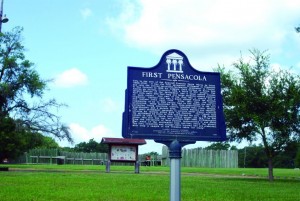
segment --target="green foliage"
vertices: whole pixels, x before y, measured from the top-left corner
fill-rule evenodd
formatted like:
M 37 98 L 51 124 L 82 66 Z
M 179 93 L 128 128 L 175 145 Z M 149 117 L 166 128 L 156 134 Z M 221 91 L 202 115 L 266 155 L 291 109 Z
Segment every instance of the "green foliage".
M 66 138 L 71 141 L 70 133 L 67 127 L 60 123 L 60 118 L 56 114 L 49 112 L 53 107 L 57 109 L 65 105 L 57 103 L 55 99 L 52 99 L 45 102 L 42 98 L 47 85 L 48 81 L 41 79 L 38 73 L 35 69 L 33 63 L 26 59 L 24 54 L 25 48 L 22 44 L 22 39 L 21 34 L 24 29 L 17 27 L 11 31 L 0 35 L 0 118 L 11 116 L 13 114 L 15 121 L 18 121 L 18 125 L 34 132 L 41 132 L 54 135 L 59 138 Z M 28 95 L 38 101 L 37 102 L 29 101 L 27 95 Z
M 212 144 L 204 148 L 204 149 L 211 150 L 229 150 L 230 146 L 230 144 L 226 142 L 215 142 L 217 143 L 212 143 Z
M 153 152 L 149 152 L 142 155 L 157 156 L 159 155 L 157 152 L 151 151 Z
M 24 29 L 17 27 L 10 32 L 0 34 L 0 122 L 2 123 L 1 136 L 2 142 L 7 142 L 1 144 L 1 150 L 16 150 L 16 155 L 26 147 L 33 147 L 36 145 L 40 146 L 45 139 L 41 136 L 40 132 L 45 135 L 49 134 L 61 139 L 65 138 L 72 142 L 72 139 L 70 135 L 69 128 L 60 122 L 60 118 L 57 114 L 50 112 L 65 105 L 60 104 L 54 99 L 46 101 L 43 99 L 43 95 L 46 89 L 48 81 L 42 79 L 34 67 L 33 63 L 26 59 L 24 54 L 25 48 L 22 44 L 22 38 L 21 34 Z M 37 143 L 34 143 L 31 138 L 36 138 Z M 30 142 L 30 144 L 26 145 L 24 144 Z M 55 144 L 50 145 L 55 147 Z M 48 139 L 49 144 L 51 140 Z
M 28 104 L 23 97 L 26 92 L 32 97 L 36 96 L 41 97 L 46 86 L 46 81 L 40 79 L 39 75 L 33 67 L 33 63 L 25 59 L 24 50 L 25 52 L 25 47 L 21 43 L 21 33 L 23 29 L 16 27 L 12 32 L 8 32 L 0 35 L 0 42 L 1 46 L 0 53 L 0 96 L 0 116 L 7 116 L 10 112 L 15 111 L 26 112 L 26 108 L 28 108 Z
M 230 150 L 238 150 L 237 146 L 234 145 L 230 147 Z
M 290 142 L 288 143 L 287 143 L 283 150 L 274 157 L 274 167 L 277 168 L 277 167 L 284 168 L 295 168 L 295 163 L 297 152 L 297 148 L 298 150 L 299 143 L 295 142 Z
M 89 153 L 93 152 L 108 153 L 108 145 L 106 144 L 99 143 L 94 140 L 95 139 L 90 139 L 88 143 L 84 142 L 78 143 L 80 144 L 75 145 L 74 150 L 74 151 L 79 152 L 84 152 Z
M 254 168 L 263 168 L 267 167 L 267 157 L 264 150 L 264 147 L 261 145 L 258 146 L 254 145 L 255 146 L 245 147 L 244 148 L 239 150 L 239 157 L 238 161 L 239 163 L 239 167 Z
M 14 144 L 20 145 L 19 144 L 22 142 L 18 141 L 14 142 L 15 139 L 18 139 L 18 134 L 19 133 L 15 132 L 15 126 L 14 121 L 10 118 L 0 118 L 0 163 L 6 158 L 14 157 L 18 154 L 17 151 L 14 153 Z
M 226 72 L 224 68 L 219 67 L 218 70 L 221 74 L 222 91 L 227 130 L 231 141 L 240 141 L 244 139 L 250 142 L 262 139 L 263 147 L 268 159 L 270 174 L 270 180 L 273 180 L 272 171 L 273 163 L 272 165 L 273 158 L 284 150 L 288 143 L 295 141 L 299 141 L 300 137 L 300 81 L 299 76 L 286 71 L 281 70 L 278 72 L 270 70 L 269 56 L 265 52 L 261 52 L 257 50 L 251 50 L 251 58 L 249 62 L 245 62 L 242 58 L 233 64 L 234 70 Z
M 1 163 L 5 157 L 10 160 L 16 158 L 21 155 L 25 152 L 31 149 L 39 147 L 50 148 L 54 148 L 59 146 L 52 138 L 43 136 L 42 134 L 36 132 L 32 132 L 21 128 L 17 128 L 17 126 L 12 118 L 2 118 L 0 121 L 0 161 Z
M 43 149 L 55 149 L 59 148 L 59 146 L 57 142 L 52 138 L 47 136 L 42 136 L 42 142 L 39 146 L 35 146 L 34 148 Z
M 62 151 L 70 152 L 74 152 L 74 148 L 72 147 L 60 147 L 59 149 Z
M 300 168 L 300 142 L 298 145 L 297 155 L 296 153 L 295 162 L 295 166 L 298 168 Z

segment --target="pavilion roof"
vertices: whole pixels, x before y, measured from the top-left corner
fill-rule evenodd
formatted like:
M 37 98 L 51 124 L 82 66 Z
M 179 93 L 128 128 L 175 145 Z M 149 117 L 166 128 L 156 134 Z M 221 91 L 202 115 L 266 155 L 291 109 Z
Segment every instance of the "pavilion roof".
M 146 143 L 145 139 L 137 139 L 121 138 L 113 138 L 103 137 L 101 143 L 106 144 L 129 144 L 142 145 L 146 144 Z

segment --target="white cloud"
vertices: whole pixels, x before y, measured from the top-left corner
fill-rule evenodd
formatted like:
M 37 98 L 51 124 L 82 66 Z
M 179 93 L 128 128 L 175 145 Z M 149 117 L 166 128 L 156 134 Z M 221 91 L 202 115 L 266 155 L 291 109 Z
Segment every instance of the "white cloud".
M 269 66 L 271 66 L 271 70 L 277 73 L 279 73 L 282 69 L 281 65 L 277 63 L 274 63 Z
M 133 6 L 126 6 L 123 13 L 120 16 L 120 21 L 124 26 L 125 32 L 125 36 L 128 42 L 132 43 L 136 43 L 143 46 L 154 46 L 169 43 L 179 43 L 196 44 L 227 43 L 229 42 L 234 44 L 244 42 L 248 42 L 254 40 L 259 35 L 263 35 L 268 32 L 270 40 L 280 40 L 283 34 L 276 31 L 276 29 L 280 24 L 290 20 L 291 15 L 283 16 L 280 11 L 284 9 L 290 9 L 295 16 L 297 16 L 298 11 L 289 4 L 293 1 L 278 1 L 275 5 L 273 1 L 264 1 L 256 0 L 250 1 L 230 0 L 226 1 L 220 0 L 211 1 L 191 0 L 166 0 L 162 2 L 154 1 L 141 0 L 142 10 L 141 16 L 132 23 L 130 17 L 137 17 L 131 13 L 136 9 L 127 9 Z
M 296 65 L 296 68 L 299 69 L 300 69 L 300 63 L 299 61 Z
M 88 130 L 80 125 L 76 123 L 72 123 L 69 125 L 71 132 L 73 139 L 74 137 L 74 141 L 77 145 L 78 142 L 88 141 L 90 139 L 90 135 Z
M 74 68 L 67 70 L 56 76 L 55 80 L 54 81 L 55 86 L 62 87 L 67 87 L 65 88 L 71 87 L 83 85 L 86 85 L 88 81 L 87 76 L 79 70 L 77 68 Z
M 79 143 L 83 142 L 87 142 L 91 139 L 93 139 L 97 142 L 100 142 L 102 139 L 102 137 L 116 137 L 120 138 L 120 136 L 116 136 L 111 130 L 104 125 L 102 124 L 97 125 L 94 127 L 90 129 L 88 129 L 84 127 L 77 123 L 72 123 L 69 125 L 74 142 L 73 146 Z M 139 152 L 140 154 L 147 153 L 154 151 L 160 153 L 161 153 L 163 144 L 157 143 L 152 140 L 147 140 L 147 144 L 145 145 L 139 146 Z M 61 147 L 72 147 L 72 145 L 70 144 L 65 140 L 61 141 L 57 141 Z
M 90 129 L 88 129 L 84 127 L 77 123 L 71 123 L 69 126 L 72 137 L 74 140 L 74 145 L 75 145 L 82 142 L 87 142 L 91 139 L 93 139 L 98 142 L 100 142 L 103 136 L 104 137 L 114 137 L 115 135 L 111 130 L 104 125 L 101 124 L 94 127 Z M 71 146 L 68 142 L 64 140 L 65 141 L 60 141 L 58 142 L 60 146 Z
M 118 16 L 117 18 L 111 17 L 109 17 L 106 19 L 107 23 L 110 27 L 113 32 L 118 33 L 120 29 L 124 29 L 124 25 L 125 25 L 128 23 L 132 22 L 132 20 L 135 21 L 135 19 L 138 15 L 139 8 L 138 4 L 135 4 L 134 1 L 126 0 L 122 0 L 118 2 L 120 6 L 122 11 L 121 12 Z
M 118 103 L 111 98 L 109 97 L 106 98 L 102 100 L 100 105 L 101 105 L 102 110 L 107 113 L 115 112 L 118 111 L 119 107 Z
M 92 16 L 92 12 L 91 9 L 87 8 L 83 8 L 85 9 L 81 9 L 80 12 L 83 19 L 85 20 L 91 16 Z
M 226 0 L 228 1 L 218 0 L 209 1 L 203 0 L 166 0 L 162 1 L 158 0 L 139 0 L 137 4 L 133 2 L 124 4 L 123 12 L 116 18 L 112 19 L 110 18 L 107 22 L 115 32 L 123 34 L 123 39 L 128 45 L 149 50 L 158 54 L 160 54 L 169 49 L 176 48 L 188 53 L 190 57 L 202 59 L 198 63 L 202 65 L 208 65 L 211 61 L 220 62 L 217 58 L 227 61 L 234 57 L 237 58 L 240 51 L 246 51 L 252 48 L 256 48 L 264 50 L 281 51 L 281 45 L 294 31 L 293 27 L 298 25 L 300 1 L 288 0 L 266 0 L 262 1 L 258 0 Z
M 99 125 L 93 128 L 92 129 L 90 133 L 92 138 L 100 140 L 103 138 L 101 137 L 106 137 L 113 136 L 112 132 L 107 128 L 103 125 Z

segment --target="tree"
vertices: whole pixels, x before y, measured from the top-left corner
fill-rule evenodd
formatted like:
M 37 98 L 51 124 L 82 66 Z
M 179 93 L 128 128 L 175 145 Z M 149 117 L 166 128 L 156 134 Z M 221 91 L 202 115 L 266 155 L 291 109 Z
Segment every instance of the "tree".
M 298 145 L 297 155 L 296 153 L 295 162 L 295 167 L 300 168 L 300 142 Z
M 108 153 L 108 145 L 106 144 L 99 143 L 94 140 L 95 139 L 90 139 L 88 143 L 84 142 L 78 143 L 80 144 L 75 145 L 74 150 L 74 151 L 79 152 L 86 152 L 88 153 L 95 152 Z
M 149 155 L 150 156 L 157 157 L 159 154 L 157 152 L 153 151 L 143 154 L 145 155 Z
M 23 136 L 21 132 L 16 132 L 15 125 L 13 119 L 9 118 L 0 118 L 0 163 L 5 159 L 7 159 L 14 158 L 18 156 L 18 154 L 22 153 L 22 149 L 23 143 L 22 144 L 23 139 L 21 140 L 19 138 Z M 21 151 L 19 151 L 20 149 L 21 147 Z
M 24 52 L 25 48 L 22 44 L 22 39 L 21 35 L 23 28 L 17 27 L 11 31 L 0 35 L 0 119 L 4 120 L 10 119 L 10 125 L 7 129 L 15 128 L 13 131 L 9 130 L 1 132 L 3 133 L 16 133 L 20 131 L 28 133 L 42 133 L 45 135 L 52 135 L 60 139 L 66 138 L 72 143 L 72 139 L 69 130 L 69 128 L 60 122 L 60 117 L 51 111 L 57 110 L 64 105 L 59 103 L 54 99 L 44 101 L 43 97 L 44 93 L 47 89 L 47 84 L 49 81 L 41 79 L 38 73 L 34 68 L 34 64 L 25 58 Z
M 267 161 L 268 161 L 265 153 L 263 145 L 259 144 L 260 145 L 254 145 L 246 147 L 243 148 L 238 150 L 238 157 L 239 167 L 256 168 L 263 168 L 267 167 Z M 295 142 L 290 142 L 292 143 L 288 143 L 284 150 L 274 157 L 274 163 L 273 163 L 275 168 L 294 168 L 296 163 L 297 145 L 299 144 Z
M 244 148 L 239 150 L 238 153 L 238 159 L 239 167 L 250 168 L 263 168 L 267 167 L 267 159 L 266 155 L 264 151 L 264 147 L 261 145 L 255 146 L 257 145 L 253 145 L 253 146 L 244 147 Z
M 230 150 L 238 150 L 237 146 L 234 145 L 230 147 Z
M 286 146 L 285 146 L 283 151 L 282 151 L 277 155 L 274 158 L 274 167 L 283 168 L 295 168 L 295 161 L 297 153 L 298 143 L 294 141 L 295 142 L 288 142 Z
M 11 160 L 17 158 L 18 156 L 31 149 L 38 148 L 58 148 L 58 145 L 52 138 L 44 136 L 42 134 L 35 132 L 31 132 L 25 129 L 16 129 L 15 121 L 11 118 L 4 118 L 0 120 L 0 163 L 5 159 Z
M 35 148 L 44 149 L 58 149 L 59 147 L 58 143 L 52 138 L 48 136 L 45 136 L 41 135 L 42 137 L 42 141 L 40 145 L 35 147 Z
M 240 141 L 244 139 L 250 142 L 258 140 L 261 140 L 268 160 L 268 168 L 269 180 L 273 182 L 273 158 L 277 155 L 292 141 L 299 141 L 300 125 L 299 109 L 300 105 L 300 80 L 298 75 L 294 75 L 287 71 L 281 70 L 278 72 L 270 70 L 269 56 L 265 52 L 261 52 L 257 50 L 250 50 L 251 57 L 249 62 L 245 62 L 243 57 L 233 64 L 234 71 L 226 71 L 224 67 L 219 66 L 218 70 L 221 74 L 222 92 L 224 104 L 224 110 L 228 134 L 231 141 Z
M 230 146 L 230 144 L 226 142 L 215 142 L 217 143 L 212 143 L 212 144 L 204 148 L 204 149 L 211 150 L 229 150 Z

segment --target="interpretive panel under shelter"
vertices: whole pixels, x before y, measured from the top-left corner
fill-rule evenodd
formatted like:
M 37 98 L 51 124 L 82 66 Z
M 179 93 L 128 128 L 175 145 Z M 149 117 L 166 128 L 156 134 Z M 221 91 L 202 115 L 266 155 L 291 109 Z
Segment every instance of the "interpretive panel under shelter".
M 123 114 L 123 132 L 122 134 L 124 138 L 138 138 L 160 140 L 175 140 L 202 141 L 221 141 L 226 139 L 226 131 L 224 118 L 220 84 L 220 74 L 216 72 L 202 72 L 195 69 L 191 66 L 185 54 L 178 50 L 168 50 L 162 57 L 158 65 L 151 68 L 135 67 L 128 67 L 127 87 L 125 99 L 125 111 Z
M 136 155 L 137 149 L 136 151 L 136 146 L 132 146 L 116 145 L 112 145 L 111 148 L 111 160 L 117 160 L 136 161 Z
M 109 146 L 109 150 L 108 159 L 109 161 L 113 161 L 126 162 L 126 161 L 130 162 L 134 162 L 138 160 L 138 146 L 146 144 L 146 141 L 143 139 L 131 139 L 117 138 L 113 138 L 103 137 L 101 143 L 110 145 Z

